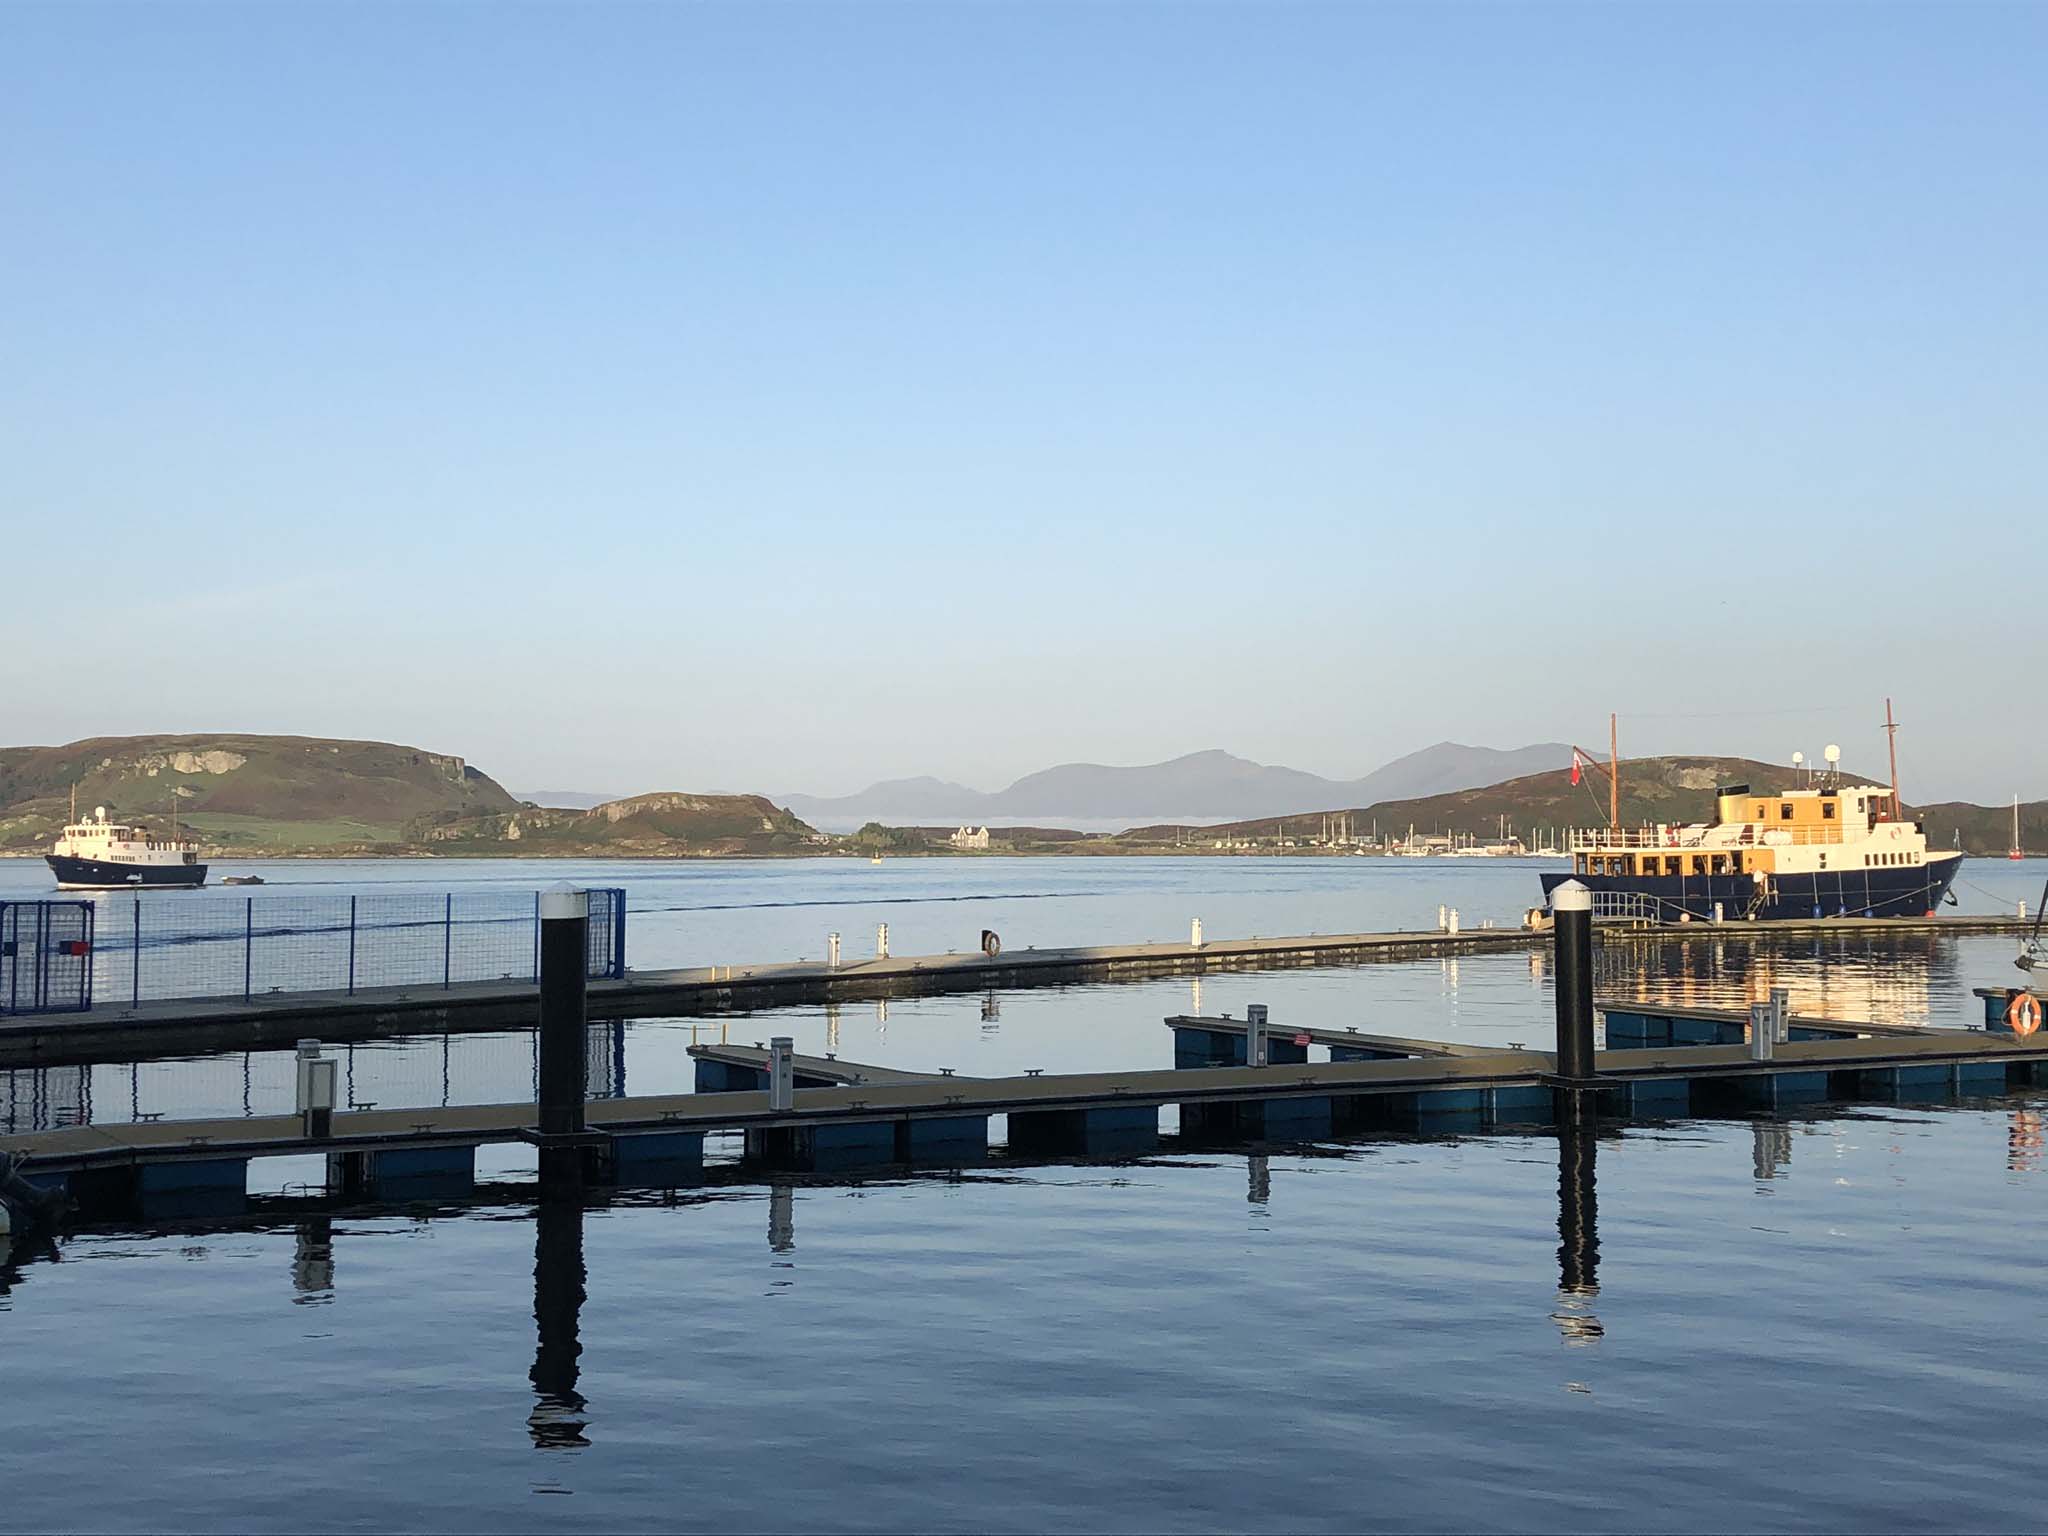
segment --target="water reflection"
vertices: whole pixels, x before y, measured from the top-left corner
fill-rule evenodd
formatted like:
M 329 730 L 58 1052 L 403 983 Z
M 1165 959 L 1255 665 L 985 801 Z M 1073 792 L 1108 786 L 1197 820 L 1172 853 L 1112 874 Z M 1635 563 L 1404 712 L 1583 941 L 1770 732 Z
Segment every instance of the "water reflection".
M 332 1301 L 334 1287 L 333 1218 L 325 1212 L 309 1216 L 295 1224 L 295 1245 L 291 1271 L 294 1305 L 322 1305 Z
M 2011 1111 L 2008 1129 L 2008 1170 L 2012 1172 L 2029 1172 L 2039 1166 L 2048 1145 L 2048 1128 L 2044 1128 L 2044 1117 L 2038 1109 L 2020 1108 Z
M 779 1255 L 791 1253 L 794 1249 L 793 1197 L 795 1188 L 787 1182 L 771 1185 L 769 1196 L 769 1214 L 768 1243 L 772 1252 Z
M 1739 1007 L 1767 998 L 1774 986 L 1788 990 L 1794 1013 L 1887 1023 L 1928 1023 L 1936 1017 L 1936 998 L 1969 997 L 1955 937 L 1936 934 L 1851 933 L 1790 939 L 1748 935 L 1686 942 L 1611 942 L 1596 950 L 1596 984 L 1602 997 L 1653 999 L 1682 1006 Z
M 530 1377 L 536 1400 L 527 1424 L 535 1447 L 546 1450 L 587 1447 L 585 1401 L 577 1390 L 580 1371 L 580 1310 L 586 1296 L 583 1239 L 584 1215 L 580 1189 L 567 1182 L 545 1187 L 535 1214 L 534 1312 L 538 1341 Z
M 1792 1128 L 1783 1124 L 1760 1120 L 1752 1123 L 1753 1177 L 1758 1180 L 1770 1180 L 1776 1178 L 1778 1170 L 1789 1167 L 1792 1157 Z
M 1247 1156 L 1248 1183 L 1247 1202 L 1254 1205 L 1264 1207 L 1270 1202 L 1271 1194 L 1270 1160 L 1268 1154 L 1254 1153 Z
M 1598 1276 L 1599 1250 L 1596 1189 L 1597 1139 L 1592 1129 L 1566 1127 L 1559 1131 L 1558 1226 L 1559 1283 L 1556 1308 L 1551 1315 L 1568 1346 L 1586 1346 L 1603 1337 L 1605 1329 L 1591 1308 L 1599 1293 Z

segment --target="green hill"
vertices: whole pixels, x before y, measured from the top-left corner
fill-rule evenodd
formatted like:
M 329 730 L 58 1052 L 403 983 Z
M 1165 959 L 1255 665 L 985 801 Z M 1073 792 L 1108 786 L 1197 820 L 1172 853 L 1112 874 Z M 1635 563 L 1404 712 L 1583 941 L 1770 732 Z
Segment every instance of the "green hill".
M 1172 843 L 1176 838 L 1250 840 L 1318 837 L 1325 814 L 1350 814 L 1353 834 L 1366 837 L 1376 821 L 1381 837 L 1404 837 L 1412 824 L 1418 835 L 1468 833 L 1485 840 L 1497 836 L 1504 816 L 1509 830 L 1526 836 L 1533 829 L 1604 826 L 1608 818 L 1608 793 L 1604 770 L 1587 770 L 1578 786 L 1571 785 L 1567 764 L 1553 771 L 1513 779 L 1492 786 L 1408 800 L 1198 828 L 1161 825 L 1129 829 L 1114 841 L 1124 845 Z M 1716 786 L 1740 782 L 1762 792 L 1791 788 L 1801 782 L 1789 766 L 1728 757 L 1678 756 L 1622 760 L 1620 820 L 1624 826 L 1706 821 L 1714 815 Z M 1988 808 L 1953 801 L 1916 808 L 1908 801 L 1907 812 L 1924 820 L 1931 847 L 1954 847 L 1959 832 L 1963 848 L 1975 854 L 2003 854 L 2010 841 L 2010 808 Z M 2048 851 L 2048 802 L 2022 807 L 2022 832 L 2028 846 Z M 1848 776 L 1858 782 L 1883 783 L 1884 775 Z
M 529 804 L 509 812 L 481 816 L 428 818 L 409 829 L 411 839 L 446 854 L 487 854 L 615 856 L 720 856 L 815 852 L 829 841 L 799 819 L 760 796 L 694 794 L 663 792 L 604 803 L 587 810 L 544 808 Z
M 81 815 L 101 805 L 121 819 L 167 829 L 175 806 L 177 821 L 210 849 L 226 852 L 350 851 L 404 842 L 408 825 L 424 817 L 512 811 L 519 805 L 501 786 L 457 756 L 389 743 L 268 735 L 192 734 L 95 738 L 55 747 L 0 747 L 0 849 L 45 851 L 65 821 L 74 787 Z

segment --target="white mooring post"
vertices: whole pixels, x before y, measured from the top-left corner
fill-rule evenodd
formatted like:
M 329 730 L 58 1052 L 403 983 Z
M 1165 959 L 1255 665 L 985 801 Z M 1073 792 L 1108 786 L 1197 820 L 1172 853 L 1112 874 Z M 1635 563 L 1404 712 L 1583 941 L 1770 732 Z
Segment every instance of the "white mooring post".
M 1266 1040 L 1268 1009 L 1267 1005 L 1253 1004 L 1246 1007 L 1246 1065 L 1256 1067 L 1267 1066 L 1267 1045 Z
M 1457 909 L 1453 908 L 1448 911 L 1447 933 L 1454 935 L 1459 932 L 1459 915 Z
M 1761 1061 L 1772 1060 L 1776 1031 L 1773 1003 L 1768 1002 L 1753 1004 L 1750 1012 L 1749 1035 L 1749 1054 L 1751 1059 Z
M 1448 908 L 1440 903 L 1438 914 L 1437 931 L 1442 932 L 1447 930 L 1448 920 Z
M 784 1112 L 793 1109 L 793 1039 L 789 1037 L 773 1037 L 770 1042 L 768 1066 L 769 1107 L 771 1111 Z
M 877 926 L 876 945 L 876 957 L 885 959 L 889 957 L 888 926 L 885 922 Z
M 1200 949 L 1203 945 L 1203 938 L 1202 921 L 1198 916 L 1191 921 L 1190 947 Z
M 1773 1025 L 1773 1039 L 1775 1043 L 1787 1043 L 1789 1039 L 1789 992 L 1783 988 L 1772 988 L 1770 995 Z
M 316 1039 L 300 1039 L 297 1044 L 295 1104 L 302 1121 L 302 1134 L 310 1138 L 325 1138 L 331 1134 L 331 1122 L 336 1099 L 338 1062 L 323 1056 L 321 1042 Z
M 840 965 L 841 935 L 836 932 L 828 933 L 828 968 L 836 971 Z

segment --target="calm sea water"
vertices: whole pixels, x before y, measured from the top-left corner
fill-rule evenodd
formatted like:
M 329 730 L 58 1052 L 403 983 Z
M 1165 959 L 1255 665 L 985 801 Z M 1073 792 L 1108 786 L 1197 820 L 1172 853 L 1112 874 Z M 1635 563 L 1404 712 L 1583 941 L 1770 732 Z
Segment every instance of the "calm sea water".
M 1441 1529 L 2010 1528 L 2038 1524 L 2032 1432 L 2048 1403 L 2031 1362 L 2044 1185 L 2042 1095 L 2016 1094 L 1962 1104 L 1620 1127 L 1590 1150 L 1548 1136 L 1378 1141 L 842 1182 L 744 1183 L 568 1204 L 507 1183 L 463 1205 L 68 1234 L 53 1248 L 19 1245 L 0 1269 L 0 1348 L 13 1411 L 0 1450 L 0 1529 Z M 1439 900 L 1506 922 L 1533 898 L 1533 869 L 1460 862 L 990 860 L 869 865 L 577 866 L 570 877 L 632 890 L 634 964 L 773 958 L 882 909 L 897 951 L 967 947 L 985 924 L 1014 945 L 1174 936 L 1197 914 L 1212 934 L 1432 925 Z M 1164 1014 L 1268 1001 L 1276 1018 L 1488 1041 L 1546 1038 L 1551 997 L 1542 960 L 1514 954 L 1406 963 L 1013 993 L 783 1011 L 720 1023 L 639 1020 L 619 1032 L 627 1092 L 687 1089 L 692 1036 L 794 1034 L 801 1049 L 968 1072 L 1166 1062 Z M 2009 938 L 1656 945 L 1605 953 L 1603 988 L 1718 1002 L 1789 984 L 1799 1007 L 1848 1017 L 1971 1019 L 1970 987 L 2011 980 Z M 290 1102 L 283 1059 L 263 1054 L 92 1068 L 68 1091 L 91 1119 L 262 1111 Z M 515 1034 L 358 1046 L 349 1064 L 354 1098 L 388 1105 L 492 1100 L 531 1093 L 531 1040 Z M 548 882 L 559 865 L 265 866 L 267 879 Z M 2040 866 L 1967 865 L 1987 907 L 2039 891 Z M 15 1103 L 16 1116 L 54 1113 L 48 1074 Z M 251 1174 L 258 1191 L 292 1182 L 283 1159 Z M 514 1153 L 479 1165 L 502 1179 L 531 1171 Z

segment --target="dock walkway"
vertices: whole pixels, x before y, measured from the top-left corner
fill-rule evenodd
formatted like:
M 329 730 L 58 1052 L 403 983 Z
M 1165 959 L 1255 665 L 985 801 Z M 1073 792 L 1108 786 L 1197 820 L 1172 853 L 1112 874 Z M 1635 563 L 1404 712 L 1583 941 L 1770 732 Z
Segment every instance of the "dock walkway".
M 1458 932 L 1402 931 L 1074 947 L 865 959 L 832 966 L 805 961 L 626 972 L 622 978 L 592 980 L 587 991 L 591 1017 L 706 1016 L 768 1008 L 918 995 L 1481 954 L 1549 945 L 1546 929 L 1482 928 Z M 213 1050 L 287 1049 L 305 1035 L 333 1042 L 529 1027 L 534 1021 L 538 990 L 530 979 L 481 983 L 172 1000 L 74 1013 L 0 1017 L 0 1067 L 67 1064 Z M 1930 919 L 1833 918 L 1809 921 L 1701 923 L 1600 931 L 1604 945 L 1674 940 L 1743 942 L 1788 937 L 2018 932 L 2026 926 L 2012 917 L 1954 917 Z
M 806 1057 L 813 1073 L 840 1072 L 867 1080 L 806 1088 L 786 1110 L 773 1107 L 765 1090 L 726 1091 L 590 1101 L 587 1127 L 617 1179 L 675 1184 L 701 1169 L 705 1135 L 742 1132 L 748 1158 L 819 1168 L 986 1157 L 992 1116 L 1008 1116 L 1008 1145 L 1025 1151 L 1141 1152 L 1157 1145 L 1160 1108 L 1178 1105 L 1183 1136 L 1318 1140 L 1349 1129 L 1393 1128 L 1431 1134 L 1552 1123 L 1558 1079 L 1555 1056 L 1543 1050 L 1441 1052 L 1441 1043 L 1311 1030 L 1341 1050 L 1365 1038 L 1372 1048 L 1427 1047 L 1430 1053 L 1380 1059 L 1278 1062 L 1258 1067 L 1182 1063 L 1172 1068 L 990 1078 L 932 1077 Z M 79 1191 L 112 1178 L 129 1196 L 200 1194 L 241 1200 L 250 1158 L 326 1153 L 332 1187 L 378 1189 L 467 1187 L 478 1145 L 537 1139 L 535 1104 L 337 1112 L 328 1136 L 310 1139 L 292 1116 L 82 1126 L 0 1139 L 0 1151 L 22 1158 L 29 1178 Z M 2005 1090 L 2009 1083 L 2048 1084 L 2048 1039 L 1982 1031 L 1930 1031 L 1920 1036 L 1860 1036 L 1780 1043 L 1772 1060 L 1756 1060 L 1740 1045 L 1689 1045 L 1599 1052 L 1596 1087 L 1603 1112 L 1660 1117 L 1816 1103 L 1832 1098 L 1897 1099 Z M 702 1046 L 700 1058 L 753 1063 L 745 1048 Z M 1176 1031 L 1231 1022 L 1183 1017 L 1167 1021 Z

